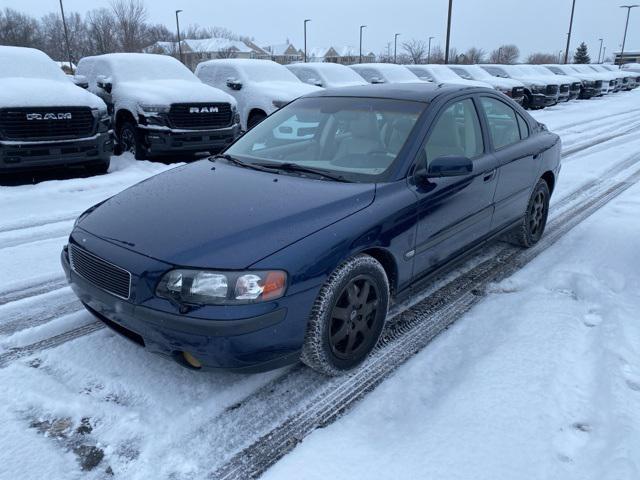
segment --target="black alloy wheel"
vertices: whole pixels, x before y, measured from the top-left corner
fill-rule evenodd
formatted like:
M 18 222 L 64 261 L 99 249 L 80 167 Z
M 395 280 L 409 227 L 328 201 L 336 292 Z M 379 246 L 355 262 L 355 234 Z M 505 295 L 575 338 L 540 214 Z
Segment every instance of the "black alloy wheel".
M 338 358 L 347 359 L 360 355 L 362 349 L 371 344 L 371 337 L 375 335 L 375 325 L 379 302 L 379 294 L 377 285 L 369 275 L 359 275 L 351 280 L 343 289 L 332 311 L 329 329 L 329 342 L 332 353 Z

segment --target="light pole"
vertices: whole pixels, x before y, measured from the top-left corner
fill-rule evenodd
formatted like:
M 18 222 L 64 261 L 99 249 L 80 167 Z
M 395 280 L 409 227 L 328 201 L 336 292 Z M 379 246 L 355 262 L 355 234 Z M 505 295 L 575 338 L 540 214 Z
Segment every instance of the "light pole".
M 599 49 L 598 62 L 596 63 L 600 64 L 601 62 L 601 57 L 603 46 L 603 38 L 599 38 L 598 40 L 600 41 L 600 47 Z
M 66 21 L 64 13 L 63 4 L 62 0 L 60 0 L 60 6 L 63 25 L 63 30 L 64 30 L 67 53 L 69 63 L 69 67 L 72 73 L 73 73 L 73 67 L 72 58 L 69 41 L 68 32 Z
M 624 5 L 619 8 L 627 8 L 627 15 L 625 28 L 622 47 L 620 58 L 620 69 L 622 68 L 624 56 L 624 51 L 626 43 L 626 39 L 627 33 L 630 14 L 631 9 L 634 8 L 638 7 L 640 5 L 634 4 L 636 5 Z
M 567 38 L 567 43 L 565 51 L 564 60 L 564 64 L 567 64 L 571 38 L 573 21 L 574 17 L 575 5 L 576 0 L 573 0 L 571 13 L 569 30 Z
M 603 49 L 602 62 L 603 64 L 606 58 L 606 48 L 608 47 L 604 46 Z
M 436 37 L 431 36 L 428 40 L 428 49 L 427 64 L 430 64 L 430 60 L 431 44 L 432 40 Z
M 360 65 L 362 62 L 362 58 L 363 54 L 362 53 L 363 33 L 363 29 L 368 27 L 366 26 L 368 25 L 361 25 L 360 28 L 360 41 L 359 60 Z
M 498 59 L 497 63 L 499 64 L 503 63 L 501 62 L 502 58 L 502 47 L 499 47 L 498 50 Z
M 451 31 L 452 4 L 453 0 L 449 0 L 448 15 L 447 27 L 446 42 L 445 59 L 444 63 L 447 64 L 449 63 L 450 35 Z
M 311 21 L 311 19 L 305 19 L 304 22 L 304 63 L 307 63 L 307 23 Z
M 183 64 L 184 63 L 181 42 L 180 28 L 179 21 L 179 13 L 183 12 L 181 11 L 183 10 L 176 10 L 175 13 L 176 19 L 177 33 L 179 52 L 180 60 Z
M 400 33 L 396 33 L 395 35 L 394 42 L 394 64 L 397 64 L 397 42 L 398 36 L 402 35 Z
M 558 57 L 558 61 L 561 62 L 562 58 L 563 50 L 560 50 L 559 53 Z M 566 59 L 565 62 L 566 64 Z

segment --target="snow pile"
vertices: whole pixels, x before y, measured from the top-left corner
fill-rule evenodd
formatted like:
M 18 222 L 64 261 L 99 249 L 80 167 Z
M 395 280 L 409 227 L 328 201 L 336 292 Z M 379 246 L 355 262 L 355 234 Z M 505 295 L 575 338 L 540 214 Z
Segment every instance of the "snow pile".
M 630 480 L 640 478 L 640 324 L 636 321 L 640 305 L 640 261 L 635 243 L 628 240 L 640 236 L 640 224 L 635 221 L 640 204 L 640 186 L 636 186 L 576 229 L 552 249 L 510 279 L 494 287 L 486 300 L 409 362 L 340 421 L 313 434 L 262 478 L 269 479 L 300 478 L 301 470 L 305 479 L 354 479 L 424 478 L 489 480 L 525 477 L 529 479 Z

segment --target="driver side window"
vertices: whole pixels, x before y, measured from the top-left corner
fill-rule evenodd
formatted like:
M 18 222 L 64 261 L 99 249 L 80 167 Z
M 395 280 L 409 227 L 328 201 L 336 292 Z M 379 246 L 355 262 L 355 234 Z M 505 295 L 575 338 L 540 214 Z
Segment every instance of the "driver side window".
M 478 115 L 472 99 L 466 99 L 451 104 L 438 118 L 424 147 L 425 159 L 427 165 L 436 158 L 447 156 L 465 157 L 471 159 L 478 158 L 484 151 L 484 144 Z

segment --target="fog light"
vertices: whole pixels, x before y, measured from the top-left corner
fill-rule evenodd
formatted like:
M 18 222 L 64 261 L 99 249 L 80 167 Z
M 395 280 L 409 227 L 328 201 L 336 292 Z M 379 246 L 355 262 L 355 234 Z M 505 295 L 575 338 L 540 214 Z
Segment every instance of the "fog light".
M 188 352 L 183 352 L 183 357 L 188 364 L 193 367 L 198 369 L 202 368 L 202 363 L 196 358 L 191 354 Z

